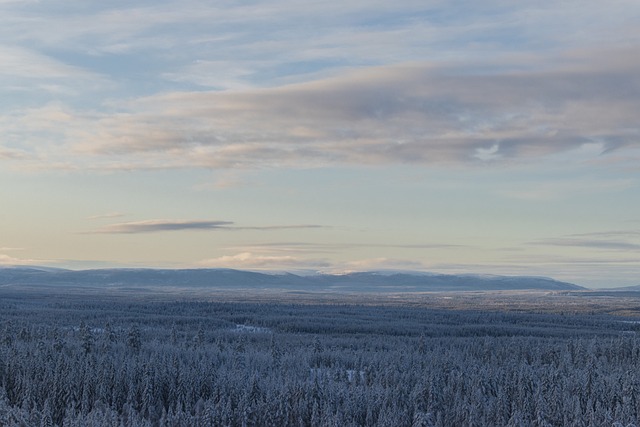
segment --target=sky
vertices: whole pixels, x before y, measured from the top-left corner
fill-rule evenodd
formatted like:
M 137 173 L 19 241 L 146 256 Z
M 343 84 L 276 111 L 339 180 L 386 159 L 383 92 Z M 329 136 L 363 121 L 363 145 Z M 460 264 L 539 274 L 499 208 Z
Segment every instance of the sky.
M 387 270 L 546 276 L 591 287 L 640 286 L 640 3 L 634 0 L 486 1 L 429 0 L 257 1 L 182 1 L 0 0 L 0 265 L 35 265 L 77 269 L 115 267 L 230 268 L 271 271 L 342 273 L 352 271 Z

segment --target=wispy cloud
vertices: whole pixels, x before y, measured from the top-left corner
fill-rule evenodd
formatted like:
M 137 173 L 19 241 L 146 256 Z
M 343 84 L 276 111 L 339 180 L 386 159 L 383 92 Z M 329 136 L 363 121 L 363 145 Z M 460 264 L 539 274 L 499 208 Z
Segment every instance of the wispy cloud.
M 307 242 L 268 242 L 229 248 L 240 250 L 244 252 L 261 253 L 271 253 L 275 252 L 282 253 L 333 253 L 361 248 L 375 248 L 390 249 L 433 250 L 454 249 L 464 247 L 463 245 L 436 243 L 412 244 L 400 244 L 378 243 L 371 242 L 366 244 L 353 242 L 349 243 L 329 243 Z
M 413 57 L 486 55 L 487 51 L 519 51 L 545 48 L 551 43 L 565 46 L 614 45 L 635 40 L 638 9 L 633 2 L 616 2 L 617 7 L 595 1 L 570 1 L 544 6 L 533 0 L 509 4 L 499 0 L 456 4 L 435 0 L 388 2 L 377 0 L 309 3 L 300 8 L 300 3 L 289 0 L 277 0 L 266 2 L 204 2 L 196 0 L 170 1 L 159 0 L 150 4 L 135 1 L 128 4 L 94 3 L 75 6 L 62 1 L 51 1 L 45 11 L 37 2 L 3 2 L 3 25 L 0 31 L 3 40 L 32 41 L 39 46 L 56 47 L 62 46 L 93 55 L 143 53 L 181 59 L 185 57 L 223 61 L 225 70 L 238 69 L 237 76 L 241 77 L 247 67 L 254 72 L 270 65 L 272 72 L 288 62 L 314 61 L 366 63 L 397 62 Z M 178 77 L 189 76 L 189 60 L 183 67 L 178 67 L 170 73 Z M 193 76 L 195 81 L 212 74 L 195 70 Z M 266 66 L 260 67 L 254 62 L 265 62 Z
M 108 77 L 92 71 L 60 61 L 34 49 L 21 46 L 9 45 L 0 43 L 0 73 L 3 83 L 0 87 L 0 93 L 5 100 L 20 100 L 6 113 L 12 113 L 16 105 L 33 105 L 48 102 L 53 98 L 60 99 L 69 99 L 91 93 L 94 94 L 102 90 L 113 89 L 114 84 Z M 0 112 L 4 109 L 0 102 Z
M 627 237 L 625 238 L 634 237 L 640 237 L 640 229 L 631 229 L 629 230 L 613 230 L 596 232 L 571 234 L 569 237 L 582 238 L 612 238 Z
M 557 238 L 543 239 L 529 243 L 535 245 L 553 246 L 572 247 L 577 247 L 597 249 L 624 251 L 640 251 L 640 244 L 630 242 L 621 240 L 597 239 L 577 238 L 565 237 L 563 238 Z
M 56 79 L 61 78 L 68 79 L 72 78 L 76 79 L 81 78 L 96 78 L 97 76 L 90 73 L 83 69 L 71 66 L 29 49 L 12 46 L 0 45 L 0 61 L 4 64 L 0 71 L 0 75 L 6 76 L 15 76 L 23 78 L 36 79 Z
M 528 243 L 532 245 L 555 246 L 564 246 L 603 250 L 626 251 L 640 251 L 640 243 L 636 243 L 630 240 L 640 235 L 637 230 L 627 232 L 615 231 L 575 234 L 563 237 L 541 239 Z
M 89 232 L 91 234 L 132 234 L 177 231 L 210 230 L 262 230 L 266 231 L 275 230 L 300 229 L 307 229 L 326 228 L 326 226 L 311 224 L 269 225 L 265 226 L 236 226 L 234 222 L 230 221 L 208 220 L 177 220 L 156 219 L 152 220 L 148 220 L 118 223 L 106 225 Z
M 107 219 L 116 218 L 125 216 L 126 214 L 119 212 L 108 212 L 108 213 L 93 215 L 86 218 L 90 220 Z
M 619 56 L 640 58 L 636 51 L 606 53 L 611 60 L 609 68 L 594 70 L 593 64 L 578 59 L 572 66 L 540 71 L 534 69 L 472 73 L 474 64 L 449 65 L 411 64 L 358 69 L 334 78 L 267 89 L 253 89 L 230 92 L 177 92 L 138 99 L 121 106 L 129 111 L 116 114 L 76 112 L 65 124 L 46 117 L 50 110 L 30 111 L 28 116 L 0 119 L 0 129 L 32 143 L 43 168 L 60 165 L 72 168 L 122 169 L 153 168 L 218 168 L 307 167 L 329 165 L 366 165 L 407 163 L 428 165 L 469 164 L 535 160 L 552 154 L 577 150 L 588 144 L 597 144 L 604 151 L 638 148 L 639 133 L 633 112 L 640 109 L 640 59 L 621 61 Z M 52 127 L 33 134 L 27 123 L 50 123 Z M 53 148 L 45 139 L 62 140 Z
M 0 160 L 8 160 L 19 161 L 24 160 L 30 158 L 24 151 L 0 146 Z
M 607 193 L 617 191 L 623 191 L 633 187 L 636 183 L 631 179 L 603 179 L 597 180 L 588 178 L 578 179 L 574 179 L 569 180 L 545 181 L 534 183 L 516 183 L 504 184 L 505 188 L 496 190 L 498 194 L 505 197 L 534 202 L 558 200 L 577 195 L 599 193 Z
M 114 234 L 131 234 L 173 231 L 196 230 L 202 230 L 225 229 L 234 223 L 227 221 L 216 221 L 204 220 L 200 221 L 194 220 L 143 220 L 145 221 L 128 222 L 112 224 L 96 229 L 91 233 Z
M 623 2 L 615 8 L 595 1 L 558 3 L 546 8 L 531 0 L 512 5 L 496 0 L 462 6 L 435 1 L 346 1 L 335 5 L 325 2 L 301 5 L 292 1 L 208 4 L 197 0 L 163 1 L 152 3 L 71 5 L 53 0 L 44 11 L 36 2 L 2 1 L 0 75 L 12 77 L 7 85 L 17 90 L 52 94 L 72 91 L 76 96 L 66 105 L 70 120 L 53 122 L 43 106 L 51 96 L 42 96 L 27 109 L 12 105 L 0 118 L 0 131 L 5 137 L 0 158 L 29 168 L 90 169 L 220 168 L 307 167 L 320 165 L 412 163 L 423 164 L 505 162 L 515 159 L 530 159 L 578 148 L 584 143 L 599 142 L 605 151 L 637 146 L 638 132 L 633 112 L 638 110 L 638 78 L 640 66 L 636 25 L 640 10 L 633 2 Z M 88 98 L 82 95 L 105 85 L 119 89 L 105 97 Z M 10 155 L 8 148 L 23 150 L 31 156 L 20 158 Z
M 276 230 L 299 229 L 325 229 L 330 227 L 322 225 L 316 224 L 294 224 L 292 225 L 281 225 L 259 226 L 244 226 L 234 227 L 235 229 L 250 230 Z
M 213 191 L 235 189 L 245 187 L 249 185 L 254 186 L 261 185 L 257 182 L 247 180 L 246 176 L 241 176 L 237 171 L 227 171 L 227 173 L 213 179 L 201 183 L 194 186 L 193 189 L 197 191 Z
M 513 263 L 517 263 L 522 266 L 538 266 L 551 265 L 575 268 L 584 268 L 584 266 L 592 265 L 596 266 L 600 265 L 605 266 L 622 266 L 626 265 L 632 267 L 640 268 L 640 257 L 635 256 L 626 257 L 578 256 L 566 256 L 555 254 L 529 254 L 516 257 L 509 258 L 509 262 Z

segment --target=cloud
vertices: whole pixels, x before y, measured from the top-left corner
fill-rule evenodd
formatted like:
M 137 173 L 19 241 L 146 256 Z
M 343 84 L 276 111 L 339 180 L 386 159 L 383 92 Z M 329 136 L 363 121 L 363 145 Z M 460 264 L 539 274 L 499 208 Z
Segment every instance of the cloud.
M 0 75 L 5 76 L 16 76 L 33 79 L 35 78 L 44 79 L 91 77 L 95 77 L 86 71 L 79 68 L 70 66 L 40 53 L 24 48 L 13 46 L 0 45 L 0 60 L 4 66 L 0 70 Z
M 263 226 L 250 226 L 234 227 L 235 229 L 244 230 L 275 230 L 298 229 L 310 229 L 331 228 L 323 225 L 313 224 L 299 224 L 297 225 L 285 225 Z
M 557 254 L 549 255 L 525 255 L 518 257 L 513 257 L 509 260 L 532 266 L 541 265 L 558 265 L 580 269 L 585 265 L 619 266 L 628 265 L 640 267 L 640 258 L 636 257 L 627 258 L 619 257 L 612 258 L 596 257 L 561 256 Z
M 128 5 L 92 4 L 75 7 L 65 2 L 54 2 L 44 11 L 39 7 L 5 8 L 4 13 L 5 27 L 2 35 L 36 40 L 41 44 L 57 46 L 65 45 L 80 49 L 89 49 L 94 54 L 181 47 L 183 50 L 198 47 L 208 53 L 210 48 L 218 48 L 224 58 L 232 47 L 247 55 L 249 51 L 268 56 L 283 42 L 289 42 L 286 47 L 305 45 L 312 52 L 324 47 L 328 50 L 337 48 L 332 39 L 340 37 L 340 42 L 356 44 L 371 49 L 363 43 L 371 33 L 397 32 L 408 27 L 415 31 L 422 27 L 443 27 L 442 19 L 427 19 L 439 1 L 424 1 L 404 0 L 401 7 L 382 1 L 346 1 L 336 5 L 326 2 L 313 2 L 300 7 L 299 3 L 289 0 L 241 3 L 233 2 L 208 2 L 187 0 L 183 1 L 159 1 L 148 4 L 137 2 Z M 469 14 L 456 15 L 470 20 Z M 351 34 L 343 33 L 353 27 Z M 351 39 L 345 39 L 344 35 L 352 35 Z M 463 19 L 458 19 L 463 24 L 469 24 Z M 429 31 L 434 39 L 435 31 Z M 432 24 L 425 25 L 427 20 Z
M 595 238 L 630 237 L 640 237 L 640 230 L 636 229 L 630 230 L 613 230 L 597 232 L 583 233 L 572 234 L 568 237 L 585 238 Z
M 262 70 L 253 63 L 265 61 L 270 67 L 265 72 L 284 68 L 288 62 L 298 63 L 304 60 L 360 64 L 403 61 L 409 58 L 442 56 L 481 57 L 494 50 L 523 51 L 534 48 L 547 48 L 550 44 L 567 46 L 618 45 L 636 39 L 635 25 L 638 17 L 637 3 L 626 1 L 615 7 L 595 1 L 570 1 L 544 6 L 535 1 L 521 1 L 510 5 L 500 0 L 487 0 L 480 4 L 406 0 L 391 3 L 380 0 L 306 3 L 303 7 L 293 0 L 278 0 L 266 2 L 204 2 L 196 0 L 122 4 L 98 3 L 77 5 L 59 1 L 50 1 L 45 11 L 37 2 L 14 3 L 23 7 L 3 7 L 2 40 L 34 41 L 39 46 L 64 47 L 92 55 L 149 53 L 171 58 L 189 59 L 184 66 L 167 72 L 178 78 L 186 76 L 197 82 L 204 79 L 206 84 L 216 84 L 206 76 L 217 73 L 223 80 L 229 72 L 217 70 L 207 73 L 207 68 L 189 73 L 191 62 L 223 62 L 225 70 L 239 70 L 228 78 L 235 83 L 246 68 Z
M 556 238 L 544 239 L 529 243 L 535 245 L 553 246 L 572 247 L 581 247 L 585 248 L 624 251 L 640 251 L 640 244 L 632 243 L 627 241 L 619 240 L 593 239 L 577 238 L 563 237 L 565 238 Z
M 203 182 L 194 186 L 193 189 L 197 191 L 214 191 L 234 189 L 250 186 L 255 187 L 261 185 L 258 181 L 248 181 L 245 176 L 241 176 L 236 171 L 230 171 L 220 176 L 206 182 Z
M 0 118 L 0 132 L 4 137 L 0 160 L 31 169 L 114 170 L 184 168 L 244 169 L 248 168 L 411 163 L 423 165 L 504 163 L 516 160 L 535 161 L 550 154 L 578 149 L 585 144 L 598 143 L 609 156 L 638 146 L 638 130 L 633 112 L 639 109 L 639 66 L 636 25 L 639 7 L 630 1 L 618 8 L 595 2 L 565 2 L 546 7 L 529 0 L 510 6 L 499 0 L 461 6 L 439 1 L 402 1 L 400 6 L 383 1 L 299 4 L 290 0 L 246 3 L 209 3 L 189 0 L 126 4 L 71 5 L 55 0 L 44 10 L 33 2 L 3 2 L 0 32 L 0 75 L 11 77 L 9 86 L 34 92 L 73 91 L 77 96 L 61 109 L 70 116 L 66 122 L 53 120 L 42 104 L 50 95 L 41 96 L 36 109 L 12 105 Z M 118 89 L 106 96 L 83 97 L 108 75 Z M 29 155 L 16 158 L 8 147 Z
M 41 263 L 45 263 L 48 261 L 43 260 L 39 260 L 19 258 L 9 256 L 5 254 L 0 254 L 0 265 L 10 266 L 27 265 L 35 265 Z M 7 248 L 1 248 L 0 250 L 7 250 Z
M 36 110 L 0 117 L 0 131 L 13 136 L 15 141 L 30 141 L 29 149 L 35 152 L 32 168 L 117 169 L 188 168 L 238 169 L 274 167 L 311 167 L 333 165 L 354 165 L 407 164 L 432 165 L 503 163 L 515 161 L 534 162 L 550 155 L 575 151 L 596 144 L 604 152 L 640 149 L 640 135 L 633 112 L 640 110 L 640 59 L 621 60 L 619 56 L 640 58 L 639 51 L 607 53 L 609 68 L 581 59 L 571 60 L 571 66 L 558 66 L 549 70 L 515 70 L 505 66 L 491 71 L 473 72 L 474 64 L 435 65 L 427 63 L 361 68 L 333 78 L 264 89 L 253 89 L 225 92 L 176 92 L 136 99 L 122 105 L 119 113 L 77 112 L 64 111 L 72 116 L 64 122 L 51 118 L 52 109 Z M 601 153 L 591 153 L 593 159 Z
M 271 253 L 275 252 L 282 253 L 334 253 L 353 249 L 366 248 L 417 249 L 437 250 L 461 248 L 463 245 L 433 243 L 431 244 L 398 244 L 376 243 L 331 243 L 297 242 L 269 242 L 242 246 L 228 249 L 236 249 L 254 253 Z
M 418 261 L 401 259 L 380 257 L 381 258 L 375 258 L 359 260 L 341 263 L 333 267 L 334 271 L 343 273 L 350 272 L 366 271 L 385 270 L 414 270 L 418 271 L 422 270 L 426 270 L 426 266 L 422 262 Z
M 71 98 L 106 89 L 113 89 L 113 83 L 105 76 L 80 67 L 67 64 L 35 49 L 19 46 L 0 44 L 0 76 L 3 82 L 0 91 L 3 99 L 12 101 L 12 108 L 6 110 L 10 113 L 19 105 L 27 105 L 35 100 L 40 104 L 52 98 Z
M 560 237 L 552 238 L 540 239 L 527 243 L 530 245 L 547 246 L 568 247 L 573 247 L 597 250 L 616 251 L 623 253 L 635 254 L 640 253 L 640 230 L 636 229 L 628 229 L 622 230 L 618 229 L 583 233 L 576 233 Z M 628 258 L 620 258 L 616 261 L 603 258 L 603 262 L 607 263 L 611 262 L 630 262 Z M 596 259 L 587 259 L 586 263 L 599 263 Z M 571 261 L 576 263 L 580 263 L 580 259 Z
M 19 150 L 7 148 L 0 146 L 0 160 L 22 160 L 26 158 L 28 158 L 27 157 L 24 152 L 23 152 Z
M 227 229 L 234 222 L 224 221 L 212 221 L 208 220 L 198 221 L 190 220 L 144 220 L 144 221 L 117 223 L 104 226 L 93 231 L 92 233 L 109 234 L 132 234 L 171 231 L 198 230 Z
M 260 269 L 272 270 L 283 269 L 293 270 L 302 269 L 312 269 L 325 268 L 330 266 L 330 262 L 319 259 L 305 259 L 292 256 L 272 255 L 262 255 L 249 252 L 244 252 L 235 255 L 225 256 L 203 260 L 197 263 L 198 267 L 219 268 Z
M 550 181 L 545 181 L 534 183 L 514 183 L 504 184 L 505 188 L 496 190 L 498 195 L 514 199 L 536 202 L 564 199 L 577 195 L 599 193 L 608 193 L 627 190 L 636 184 L 634 180 L 628 179 L 602 179 L 598 180 L 589 178 L 582 178 L 582 179 Z
M 229 247 L 224 249 L 235 251 L 240 251 L 243 253 L 249 253 L 263 255 L 270 255 L 277 254 L 277 256 L 281 256 L 283 254 L 294 254 L 298 255 L 303 254 L 328 254 L 344 248 L 343 245 L 337 244 L 326 244 L 306 242 L 271 242 L 267 243 L 262 243 Z
M 290 271 L 301 270 L 312 270 L 333 273 L 342 273 L 360 271 L 383 270 L 425 270 L 425 265 L 417 261 L 387 258 L 377 258 L 358 260 L 347 262 L 333 262 L 327 259 L 317 258 L 305 258 L 291 255 L 254 253 L 246 251 L 233 255 L 229 255 L 203 260 L 197 263 L 198 267 L 251 269 L 258 270 L 286 270 Z
M 116 218 L 125 216 L 125 214 L 124 213 L 116 212 L 107 212 L 109 213 L 94 215 L 88 217 L 86 218 L 90 220 L 105 219 Z
M 177 220 L 156 219 L 152 220 L 148 220 L 110 224 L 91 231 L 90 234 L 134 234 L 173 231 L 206 230 L 261 230 L 266 231 L 275 230 L 298 229 L 307 229 L 326 228 L 326 226 L 311 224 L 278 225 L 262 226 L 235 226 L 233 221 L 203 220 Z

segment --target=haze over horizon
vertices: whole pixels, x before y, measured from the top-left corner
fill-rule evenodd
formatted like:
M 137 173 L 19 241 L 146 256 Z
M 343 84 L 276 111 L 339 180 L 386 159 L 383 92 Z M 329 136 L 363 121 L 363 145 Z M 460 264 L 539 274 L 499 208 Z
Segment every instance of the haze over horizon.
M 640 285 L 640 129 L 637 122 L 640 103 L 640 3 L 629 1 L 502 2 L 436 1 L 248 2 L 156 1 L 108 2 L 0 0 L 0 265 L 41 265 L 66 268 L 125 267 L 185 268 L 214 267 L 256 270 L 345 272 L 388 269 L 481 274 L 545 276 L 589 287 Z

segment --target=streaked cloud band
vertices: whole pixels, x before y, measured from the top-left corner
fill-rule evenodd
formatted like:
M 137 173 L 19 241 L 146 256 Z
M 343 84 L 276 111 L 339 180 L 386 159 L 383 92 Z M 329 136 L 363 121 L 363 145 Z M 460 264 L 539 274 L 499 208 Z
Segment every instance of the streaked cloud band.
M 149 220 L 117 223 L 106 225 L 89 232 L 91 234 L 130 234 L 149 233 L 173 231 L 186 231 L 229 230 L 274 230 L 297 229 L 303 229 L 326 228 L 325 226 L 312 224 L 275 225 L 263 226 L 236 226 L 234 222 L 230 221 L 208 220 L 177 220 L 155 219 Z
M 636 50 L 604 53 L 609 65 L 596 67 L 584 58 L 565 59 L 569 64 L 539 71 L 529 64 L 503 64 L 495 70 L 484 72 L 480 64 L 439 64 L 419 63 L 356 69 L 334 78 L 272 88 L 219 92 L 176 92 L 135 99 L 119 107 L 126 111 L 115 113 L 81 113 L 62 107 L 46 107 L 0 118 L 0 131 L 33 143 L 26 151 L 34 153 L 30 161 L 37 168 L 58 167 L 80 169 L 217 168 L 309 167 L 333 165 L 417 164 L 436 165 L 515 161 L 529 161 L 591 145 L 599 147 L 598 154 L 640 147 L 640 131 L 637 126 L 635 111 L 640 110 L 640 60 L 622 60 L 631 55 L 640 59 L 640 54 Z M 44 138 L 58 142 L 53 148 Z

